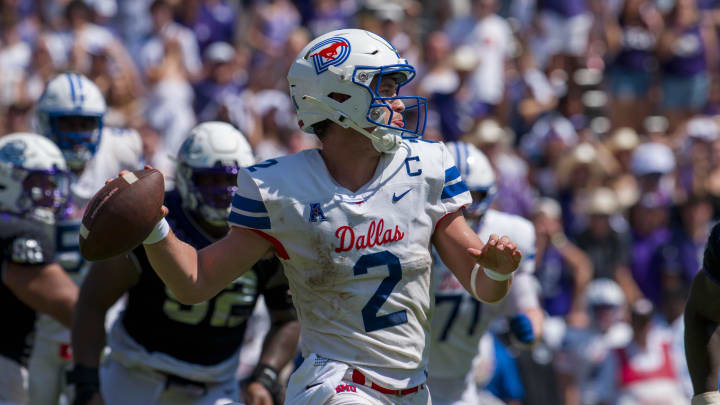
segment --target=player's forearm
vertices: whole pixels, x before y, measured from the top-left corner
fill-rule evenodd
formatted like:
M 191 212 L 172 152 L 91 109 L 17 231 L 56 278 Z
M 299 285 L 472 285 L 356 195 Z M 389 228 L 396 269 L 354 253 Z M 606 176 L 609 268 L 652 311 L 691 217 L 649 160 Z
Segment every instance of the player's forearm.
M 491 279 L 481 270 L 478 273 L 476 283 L 476 290 L 478 298 L 484 302 L 489 303 L 495 303 L 503 299 L 507 294 L 512 283 L 512 278 L 504 281 L 498 281 Z
M 180 302 L 189 305 L 204 301 L 202 292 L 199 287 L 198 254 L 195 248 L 180 240 L 170 231 L 166 238 L 156 243 L 143 245 L 151 266 Z
M 696 394 L 717 390 L 718 372 L 718 366 L 717 359 L 713 359 L 713 353 L 720 352 L 720 340 L 718 337 L 718 328 L 716 323 L 707 321 L 692 311 L 687 311 L 685 315 L 685 347 L 687 363 L 693 385 L 693 389 Z
M 89 367 L 96 368 L 99 364 L 102 351 L 105 345 L 106 336 L 105 325 L 105 317 L 106 311 L 98 305 L 87 304 L 82 302 L 77 308 L 73 318 L 72 327 L 72 346 L 74 363 Z
M 66 327 L 70 327 L 72 322 L 72 316 L 73 310 L 77 301 L 77 287 L 73 285 L 65 288 L 61 290 L 57 290 L 50 296 L 37 295 L 31 299 L 33 302 L 33 309 L 46 314 L 61 323 Z
M 714 313 L 708 314 L 707 311 L 717 311 L 718 298 L 717 293 L 720 287 L 706 277 L 702 270 L 695 278 L 685 312 L 685 346 L 686 358 L 695 394 L 699 394 L 717 390 L 718 372 L 720 365 L 720 334 L 718 334 L 718 314 Z
M 58 264 L 53 264 L 28 268 L 8 263 L 3 279 L 12 292 L 24 303 L 35 310 L 49 315 L 67 327 L 70 327 L 72 320 L 72 314 L 78 298 L 78 287 L 67 275 Z
M 287 363 L 293 359 L 296 353 L 300 330 L 300 323 L 296 320 L 276 324 L 272 326 L 265 339 L 262 353 L 259 364 L 269 366 L 277 370 L 281 370 Z

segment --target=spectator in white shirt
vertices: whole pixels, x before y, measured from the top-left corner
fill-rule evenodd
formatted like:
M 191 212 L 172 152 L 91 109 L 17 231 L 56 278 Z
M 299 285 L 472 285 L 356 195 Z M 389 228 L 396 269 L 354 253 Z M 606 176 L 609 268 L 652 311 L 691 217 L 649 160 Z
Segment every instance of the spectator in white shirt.
M 170 46 L 179 46 L 182 65 L 189 80 L 194 81 L 202 74 L 202 64 L 197 41 L 193 31 L 173 21 L 173 11 L 170 4 L 163 0 L 155 0 L 150 9 L 153 22 L 153 31 L 142 47 L 140 53 L 140 62 L 143 72 L 152 80 L 152 71 L 162 63 Z

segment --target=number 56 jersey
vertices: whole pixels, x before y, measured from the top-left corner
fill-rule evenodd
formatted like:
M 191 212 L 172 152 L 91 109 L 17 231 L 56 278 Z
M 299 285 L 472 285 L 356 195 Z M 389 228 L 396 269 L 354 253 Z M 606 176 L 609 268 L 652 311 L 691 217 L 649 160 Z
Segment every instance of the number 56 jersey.
M 229 224 L 255 231 L 273 244 L 277 255 L 282 261 L 302 327 L 301 337 L 303 356 L 311 353 L 350 364 L 386 386 L 398 389 L 424 382 L 430 323 L 431 237 L 438 220 L 471 202 L 467 187 L 462 181 L 453 159 L 443 144 L 413 138 L 404 140 L 399 150 L 392 154 L 382 154 L 374 177 L 354 193 L 335 183 L 328 171 L 318 148 L 252 165 L 238 175 L 238 191 L 234 197 Z

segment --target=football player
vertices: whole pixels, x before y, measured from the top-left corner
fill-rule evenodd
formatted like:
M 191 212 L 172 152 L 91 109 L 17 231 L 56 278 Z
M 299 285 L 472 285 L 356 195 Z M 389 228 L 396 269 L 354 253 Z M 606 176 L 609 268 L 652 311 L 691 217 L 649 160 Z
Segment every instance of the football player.
M 492 235 L 485 245 L 467 225 L 460 208 L 472 201 L 450 153 L 442 143 L 423 140 L 426 100 L 421 97 L 397 95 L 399 90 L 415 76 L 415 70 L 388 41 L 370 32 L 356 29 L 332 31 L 313 40 L 296 56 L 287 76 L 300 127 L 319 136 L 323 149 L 312 149 L 256 164 L 241 171 L 229 221 L 232 227 L 227 236 L 199 251 L 176 236 L 166 221 L 160 221 L 143 245 L 153 268 L 181 303 L 190 304 L 205 301 L 248 270 L 270 251 L 282 260 L 301 325 L 301 346 L 304 362 L 290 377 L 285 404 L 429 404 L 430 396 L 425 383 L 430 320 L 431 244 L 467 290 L 479 299 L 493 303 L 505 296 L 522 255 L 509 238 Z
M 75 405 L 83 405 L 101 394 L 105 404 L 221 404 L 240 399 L 235 374 L 247 322 L 259 295 L 263 294 L 270 312 L 273 326 L 265 342 L 265 350 L 245 392 L 249 404 L 280 404 L 281 390 L 279 371 L 295 356 L 300 327 L 289 297 L 287 282 L 277 259 L 261 260 L 251 270 L 231 281 L 214 297 L 193 305 L 182 305 L 154 272 L 143 249 L 139 247 L 128 255 L 94 264 L 82 287 L 72 330 L 73 350 L 76 364 L 68 380 L 75 385 Z M 227 220 L 240 168 L 254 163 L 253 153 L 243 135 L 229 124 L 220 122 L 206 122 L 195 127 L 183 144 L 178 155 L 177 188 L 165 195 L 165 204 L 170 210 L 167 220 L 172 224 L 176 237 L 197 249 L 202 249 L 228 232 Z M 108 308 L 127 291 L 128 297 L 125 310 L 114 324 L 108 339 L 111 355 L 98 374 L 98 369 L 105 340 L 105 315 Z
M 71 186 L 71 204 L 56 225 L 56 260 L 79 286 L 89 267 L 79 252 L 79 232 L 82 216 L 89 200 L 103 185 L 105 180 L 123 169 L 133 170 L 141 168 L 142 145 L 138 132 L 131 130 L 104 127 L 103 119 L 106 109 L 106 102 L 98 87 L 85 76 L 74 73 L 63 73 L 52 79 L 47 85 L 36 106 L 36 125 L 40 133 L 55 142 L 62 152 L 69 168 L 74 174 Z M 30 360 L 30 396 L 32 405 L 56 405 L 60 394 L 65 390 L 64 374 L 71 364 L 70 337 L 69 329 L 48 317 L 40 315 L 38 320 L 34 348 Z
M 27 361 L 32 342 L 31 338 L 35 325 L 36 311 L 45 313 L 65 325 L 69 325 L 78 293 L 77 287 L 58 264 L 54 262 L 55 242 L 53 236 L 54 216 L 65 207 L 68 198 L 69 178 L 65 161 L 59 149 L 49 140 L 41 135 L 26 133 L 17 133 L 0 137 L 0 268 L 2 279 L 0 286 L 0 303 L 6 325 L 0 335 L 0 404 L 26 404 L 28 400 L 28 384 Z
M 704 253 L 702 268 L 693 281 L 684 316 L 685 326 L 685 354 L 695 396 L 692 399 L 691 405 L 720 405 L 720 392 L 718 392 L 718 370 L 720 366 L 720 317 L 720 222 L 712 228 Z
M 534 278 L 535 231 L 531 222 L 519 216 L 508 214 L 489 208 L 496 192 L 495 178 L 493 169 L 485 155 L 473 145 L 462 142 L 455 142 L 447 145 L 456 162 L 458 169 L 472 196 L 472 204 L 463 211 L 471 228 L 484 240 L 492 233 L 509 235 L 523 253 L 523 260 L 513 282 L 513 287 L 506 298 L 499 305 L 487 306 L 472 298 L 440 259 L 436 258 L 433 271 L 435 308 L 432 319 L 432 333 L 428 382 L 434 404 L 476 404 L 481 402 L 472 369 L 473 359 L 479 355 L 479 342 L 492 320 L 501 315 L 511 317 L 510 326 L 511 332 L 517 341 L 526 345 L 532 343 L 539 335 L 543 317 L 537 294 L 537 282 Z

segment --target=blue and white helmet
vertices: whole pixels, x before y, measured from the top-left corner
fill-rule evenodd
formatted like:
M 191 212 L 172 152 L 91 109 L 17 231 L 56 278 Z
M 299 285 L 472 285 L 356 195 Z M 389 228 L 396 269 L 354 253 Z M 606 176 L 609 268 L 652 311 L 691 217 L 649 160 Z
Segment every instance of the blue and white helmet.
M 0 137 L 0 211 L 23 215 L 31 215 L 50 222 L 65 207 L 69 197 L 70 174 L 67 170 L 66 162 L 60 150 L 52 141 L 41 135 L 30 133 L 15 133 Z
M 229 213 L 233 195 L 237 188 L 237 176 L 239 168 L 254 164 L 255 160 L 250 146 L 243 134 L 228 123 L 215 121 L 202 123 L 193 128 L 181 146 L 178 155 L 176 184 L 185 208 L 196 213 L 205 220 L 215 226 L 225 226 Z
M 77 172 L 82 171 L 87 163 L 96 152 L 99 144 L 103 126 L 103 118 L 107 108 L 104 97 L 96 85 L 89 79 L 81 74 L 73 73 L 63 73 L 52 79 L 47 85 L 36 106 L 36 114 L 38 131 L 49 138 L 58 145 L 64 156 L 70 169 Z
M 451 154 L 455 157 L 456 165 L 460 173 L 463 180 L 470 190 L 473 200 L 471 205 L 465 209 L 465 213 L 471 216 L 476 217 L 483 216 L 490 206 L 497 192 L 494 171 L 490 163 L 485 154 L 473 145 L 465 142 L 450 142 L 447 146 Z
M 345 128 L 351 128 L 371 139 L 374 147 L 381 152 L 392 152 L 396 150 L 403 135 L 422 136 L 425 128 L 427 102 L 423 97 L 380 94 L 381 77 L 391 77 L 397 82 L 397 92 L 415 77 L 415 68 L 399 56 L 398 52 L 389 42 L 377 35 L 361 29 L 342 29 L 327 33 L 310 42 L 297 56 L 288 73 L 290 92 L 296 110 L 299 125 L 304 132 L 313 133 L 312 125 L 328 119 Z M 402 101 L 405 106 L 402 125 L 388 122 L 393 112 L 390 104 L 397 100 Z

